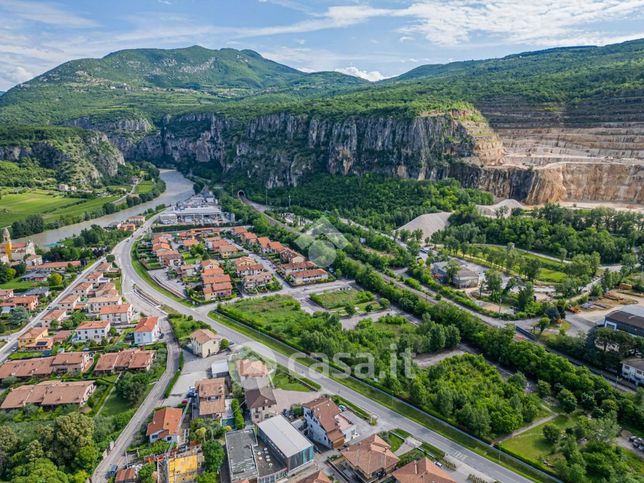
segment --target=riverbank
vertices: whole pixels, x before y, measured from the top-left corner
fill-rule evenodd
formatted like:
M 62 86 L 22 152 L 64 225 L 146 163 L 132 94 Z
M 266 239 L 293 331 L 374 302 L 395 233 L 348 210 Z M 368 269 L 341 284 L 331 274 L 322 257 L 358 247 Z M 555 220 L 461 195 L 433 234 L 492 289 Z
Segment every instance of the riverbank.
M 176 170 L 161 170 L 161 180 L 165 182 L 166 190 L 158 197 L 150 201 L 110 214 L 105 215 L 97 218 L 31 235 L 17 240 L 18 242 L 22 241 L 31 240 L 38 246 L 43 247 L 51 246 L 63 239 L 79 234 L 84 229 L 94 225 L 98 225 L 104 227 L 123 220 L 131 216 L 140 214 L 161 204 L 170 205 L 187 198 L 193 193 L 193 183 Z

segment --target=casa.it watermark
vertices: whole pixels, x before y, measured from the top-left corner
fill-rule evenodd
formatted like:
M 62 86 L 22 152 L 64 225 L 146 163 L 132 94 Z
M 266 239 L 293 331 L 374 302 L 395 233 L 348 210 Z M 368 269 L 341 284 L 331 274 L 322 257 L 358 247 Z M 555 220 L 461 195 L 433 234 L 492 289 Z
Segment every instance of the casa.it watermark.
M 320 267 L 328 267 L 335 261 L 336 255 L 336 250 L 344 248 L 349 242 L 325 217 L 321 217 L 313 223 L 311 227 L 297 238 L 295 242 L 301 251 L 306 251 L 308 258 Z

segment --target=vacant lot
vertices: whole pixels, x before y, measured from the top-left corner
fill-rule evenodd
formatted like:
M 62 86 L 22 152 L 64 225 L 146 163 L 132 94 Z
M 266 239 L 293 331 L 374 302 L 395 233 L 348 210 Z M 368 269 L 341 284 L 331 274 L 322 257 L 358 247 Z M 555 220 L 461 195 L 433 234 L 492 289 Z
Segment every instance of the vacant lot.
M 548 422 L 535 427 L 525 432 L 511 438 L 501 443 L 501 447 L 512 453 L 520 455 L 534 464 L 543 468 L 548 468 L 540 461 L 552 452 L 553 446 L 543 437 L 543 428 L 545 424 L 553 424 L 563 430 L 574 425 L 575 421 L 574 417 L 566 415 L 561 415 Z
M 329 291 L 310 295 L 312 300 L 323 307 L 329 310 L 342 307 L 349 305 L 355 305 L 371 301 L 374 299 L 373 294 L 367 291 L 361 291 L 354 289 L 350 289 L 346 290 Z
M 61 209 L 79 202 L 79 198 L 69 198 L 55 192 L 44 190 L 34 190 L 15 194 L 3 194 L 0 200 L 0 226 L 9 225 L 15 221 L 23 219 L 30 215 L 37 214 L 43 214 L 57 212 Z

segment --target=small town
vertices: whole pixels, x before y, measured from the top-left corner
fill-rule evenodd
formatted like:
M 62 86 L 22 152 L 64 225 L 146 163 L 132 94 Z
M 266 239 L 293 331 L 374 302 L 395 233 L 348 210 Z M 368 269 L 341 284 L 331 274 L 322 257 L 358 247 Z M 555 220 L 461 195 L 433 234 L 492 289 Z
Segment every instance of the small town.
M 174 1 L 0 0 L 0 149 L 0 483 L 644 483 L 644 37 L 644 0 L 547 1 L 325 0 Z

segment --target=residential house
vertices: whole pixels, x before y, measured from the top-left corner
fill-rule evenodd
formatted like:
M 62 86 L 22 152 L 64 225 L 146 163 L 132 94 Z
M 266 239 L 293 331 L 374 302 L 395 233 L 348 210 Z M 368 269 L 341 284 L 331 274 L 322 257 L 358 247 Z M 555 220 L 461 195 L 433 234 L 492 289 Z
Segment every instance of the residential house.
M 245 232 L 240 235 L 240 242 L 246 245 L 255 245 L 259 243 L 258 238 L 254 233 L 250 232 Z
M 12 389 L 0 406 L 0 409 L 7 410 L 23 408 L 30 404 L 39 405 L 45 407 L 53 407 L 63 405 L 74 405 L 83 406 L 88 400 L 95 389 L 94 381 L 76 381 L 64 382 L 57 380 L 46 381 L 33 385 L 25 385 Z
M 92 356 L 86 352 L 62 352 L 54 356 L 35 358 L 20 360 L 8 360 L 0 366 L 0 379 L 4 379 L 8 377 L 15 377 L 23 379 L 28 379 L 34 377 L 45 377 L 54 374 L 62 374 L 77 375 L 82 373 L 91 367 L 93 360 Z
M 258 237 L 257 239 L 257 243 L 259 246 L 261 252 L 264 253 L 269 253 L 271 249 L 270 246 L 271 240 L 267 237 Z
M 638 357 L 632 357 L 622 361 L 622 377 L 632 382 L 637 385 L 644 385 L 644 358 Z
M 291 249 L 286 248 L 280 252 L 280 258 L 281 262 L 286 264 L 295 263 L 302 263 L 306 261 L 304 256 Z
M 9 307 L 11 308 L 22 307 L 31 312 L 35 310 L 37 306 L 39 300 L 37 296 L 30 295 L 28 296 L 15 296 L 8 298 L 0 304 L 0 306 Z
M 227 390 L 225 378 L 206 379 L 202 379 L 196 383 L 196 387 L 198 398 L 195 402 L 199 417 L 205 418 L 222 419 L 226 410 L 226 404 L 225 402 Z
M 271 283 L 273 279 L 272 274 L 268 272 L 260 272 L 260 273 L 249 275 L 243 276 L 242 283 L 244 290 L 249 290 L 265 286 Z
M 318 268 L 312 269 L 294 272 L 292 272 L 289 276 L 294 286 L 295 285 L 302 285 L 319 282 L 327 280 L 329 275 L 325 270 Z
M 90 282 L 79 282 L 71 289 L 70 294 L 85 298 L 89 296 L 89 295 L 93 289 L 93 284 Z
M 155 351 L 142 350 L 137 348 L 124 350 L 117 352 L 110 352 L 102 354 L 94 369 L 95 374 L 113 373 L 127 371 L 125 370 L 145 371 L 149 370 L 154 360 Z
M 131 223 L 137 226 L 140 226 L 145 223 L 145 216 L 141 215 L 135 215 L 127 218 L 127 222 Z
M 190 343 L 192 352 L 202 358 L 219 353 L 220 345 L 222 338 L 209 329 L 198 329 L 192 333 L 190 337 L 191 341 Z
M 248 378 L 243 383 L 246 405 L 250 413 L 252 422 L 256 424 L 264 420 L 277 415 L 277 401 L 268 378 L 264 377 L 262 378 Z
M 19 336 L 18 341 L 18 348 L 21 350 L 45 350 L 50 349 L 53 344 L 53 340 L 49 336 L 47 327 L 33 327 L 25 332 L 25 333 Z M 44 347 L 47 346 L 46 349 L 37 349 L 40 347 Z
M 163 440 L 168 442 L 179 443 L 181 438 L 181 426 L 183 415 L 183 411 L 179 408 L 163 407 L 165 408 L 158 409 L 154 412 L 152 421 L 147 426 L 146 434 L 151 444 L 159 440 Z
M 128 303 L 124 304 L 105 306 L 100 308 L 99 313 L 100 320 L 108 321 L 115 325 L 122 324 L 127 324 L 131 323 L 134 316 L 133 306 Z
M 151 344 L 157 341 L 160 337 L 160 331 L 158 321 L 158 317 L 149 316 L 147 317 L 142 317 L 134 330 L 134 343 L 139 346 Z
M 271 371 L 263 361 L 251 359 L 236 359 L 235 364 L 238 377 L 241 382 L 249 378 L 260 378 L 269 376 Z
M 241 257 L 235 260 L 235 264 L 236 272 L 237 276 L 243 276 L 256 274 L 264 271 L 263 265 L 252 258 L 245 256 L 246 257 Z
M 219 282 L 221 283 L 216 283 L 204 285 L 203 289 L 204 299 L 206 300 L 210 300 L 218 298 L 224 298 L 232 296 L 233 287 L 231 282 Z
M 159 260 L 162 265 L 166 267 L 179 267 L 182 263 L 183 259 L 180 253 L 174 250 L 168 250 L 158 255 Z
M 391 450 L 391 446 L 380 437 L 375 434 L 341 451 L 341 454 L 348 465 L 352 468 L 359 480 L 364 483 L 368 483 L 382 480 L 393 471 L 399 459 Z
M 118 295 L 112 295 L 93 297 L 87 300 L 87 307 L 90 313 L 94 314 L 98 314 L 101 308 L 109 306 L 114 306 L 122 304 L 122 300 L 121 296 L 117 294 Z
M 216 251 L 222 258 L 227 259 L 237 254 L 239 251 L 236 247 L 230 244 L 226 244 L 228 245 L 223 245 L 217 248 Z
M 219 268 L 219 264 L 216 260 L 210 259 L 206 260 L 202 260 L 200 263 L 200 267 L 201 271 L 204 271 L 208 269 L 215 268 Z
M 44 327 L 51 328 L 53 322 L 55 326 L 60 324 L 67 316 L 67 311 L 64 309 L 52 309 L 42 316 L 40 325 Z
M 417 460 L 414 460 L 393 472 L 392 475 L 397 483 L 456 483 L 456 480 L 450 477 L 449 474 L 440 468 L 428 458 L 425 457 Z
M 310 402 L 303 404 L 303 413 L 306 424 L 307 434 L 310 439 L 328 448 L 336 449 L 349 442 L 357 436 L 357 428 L 348 418 L 343 415 L 341 411 L 332 399 L 325 395 Z
M 270 241 L 268 249 L 269 247 L 268 253 L 274 253 L 278 254 L 287 249 L 280 242 L 276 241 Z
M 80 295 L 70 294 L 65 297 L 61 300 L 60 300 L 58 304 L 59 308 L 68 311 L 72 311 L 76 309 L 80 302 Z
M 14 297 L 14 290 L 12 289 L 0 289 L 0 300 L 6 300 L 6 299 Z
M 39 265 L 31 266 L 27 266 L 27 271 L 36 270 L 45 272 L 49 273 L 56 272 L 64 272 L 69 269 L 77 268 L 81 268 L 81 262 L 76 260 L 74 261 L 48 262 L 43 263 Z
M 137 227 L 135 224 L 131 223 L 121 223 L 117 224 L 117 229 L 120 231 L 129 232 L 133 232 L 135 231 Z
M 111 323 L 105 319 L 100 321 L 88 321 L 81 324 L 74 330 L 74 341 L 76 342 L 93 341 L 99 343 L 101 343 L 108 338 L 111 327 Z
M 92 283 L 93 287 L 97 288 L 99 286 L 102 284 L 107 282 L 108 280 L 105 276 L 103 272 L 96 270 L 87 275 L 85 278 L 86 281 Z

